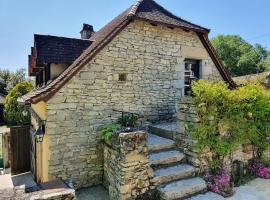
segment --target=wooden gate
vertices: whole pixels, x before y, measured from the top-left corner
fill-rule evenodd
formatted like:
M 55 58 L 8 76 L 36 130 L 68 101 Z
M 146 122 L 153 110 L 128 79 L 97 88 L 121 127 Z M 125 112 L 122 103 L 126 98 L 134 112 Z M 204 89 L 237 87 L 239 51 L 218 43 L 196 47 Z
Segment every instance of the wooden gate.
M 30 127 L 28 126 L 13 126 L 15 127 L 10 127 L 10 135 L 11 155 L 11 174 L 13 175 L 30 171 Z

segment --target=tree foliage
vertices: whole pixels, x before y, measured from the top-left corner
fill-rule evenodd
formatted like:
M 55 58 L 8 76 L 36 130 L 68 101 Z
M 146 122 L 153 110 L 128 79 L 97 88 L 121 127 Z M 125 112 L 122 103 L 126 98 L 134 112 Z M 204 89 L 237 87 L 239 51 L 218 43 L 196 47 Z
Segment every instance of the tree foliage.
M 218 35 L 211 40 L 213 45 L 224 64 L 233 76 L 238 76 L 250 74 L 259 73 L 264 71 L 268 69 L 269 65 L 266 63 L 266 59 L 270 59 L 270 58 L 267 58 L 269 52 L 263 47 L 259 44 L 252 45 L 247 42 L 238 35 Z
M 270 52 L 264 61 L 264 65 L 269 71 L 270 68 Z
M 6 93 L 16 85 L 26 80 L 26 75 L 25 70 L 26 69 L 22 68 L 20 69 L 19 69 L 14 72 L 7 69 L 0 69 L 0 92 L 5 94 Z
M 8 125 L 20 125 L 29 124 L 30 122 L 30 114 L 26 106 L 18 104 L 17 99 L 25 94 L 29 92 L 33 89 L 33 87 L 32 83 L 26 81 L 16 85 L 14 88 L 9 91 L 6 100 L 4 107 L 4 118 Z
M 200 123 L 190 127 L 193 138 L 199 142 L 194 146 L 203 152 L 207 149 L 211 152 L 212 156 L 211 158 L 205 158 L 213 169 L 224 166 L 223 165 L 224 158 L 232 153 L 234 149 L 237 145 L 252 144 L 257 147 L 257 156 L 261 158 L 263 151 L 270 147 L 270 91 L 261 85 L 257 84 L 247 84 L 231 91 L 226 84 L 219 82 L 212 82 L 203 80 L 199 80 L 193 84 L 193 91 L 195 95 L 194 100 Z

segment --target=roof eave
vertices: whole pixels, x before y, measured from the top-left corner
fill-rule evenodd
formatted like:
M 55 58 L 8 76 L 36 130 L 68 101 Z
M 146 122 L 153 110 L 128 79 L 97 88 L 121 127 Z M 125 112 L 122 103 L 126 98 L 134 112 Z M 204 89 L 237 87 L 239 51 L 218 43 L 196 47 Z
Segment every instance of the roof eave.
M 18 104 L 21 105 L 30 105 L 31 103 L 31 101 L 26 100 L 20 97 L 20 98 L 17 99 Z

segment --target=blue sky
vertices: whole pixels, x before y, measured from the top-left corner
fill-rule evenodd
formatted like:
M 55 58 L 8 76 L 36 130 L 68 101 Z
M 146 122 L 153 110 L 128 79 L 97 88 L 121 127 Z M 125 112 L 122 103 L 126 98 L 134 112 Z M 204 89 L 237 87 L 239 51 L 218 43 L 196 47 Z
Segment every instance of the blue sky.
M 88 23 L 93 25 L 96 31 L 104 25 L 134 2 L 136 0 L 38 0 L 0 0 L 0 68 L 8 68 L 14 70 L 21 67 L 27 67 L 28 59 L 30 48 L 33 44 L 33 34 L 36 33 L 62 36 L 79 38 L 79 33 L 83 23 Z M 270 0 L 264 0 L 251 1 L 243 0 L 228 0 L 224 1 L 212 0 L 155 0 L 160 4 L 175 14 L 183 18 L 211 29 L 210 37 L 220 34 L 238 34 L 251 43 L 259 43 L 266 47 L 270 50 L 270 14 L 269 16 Z

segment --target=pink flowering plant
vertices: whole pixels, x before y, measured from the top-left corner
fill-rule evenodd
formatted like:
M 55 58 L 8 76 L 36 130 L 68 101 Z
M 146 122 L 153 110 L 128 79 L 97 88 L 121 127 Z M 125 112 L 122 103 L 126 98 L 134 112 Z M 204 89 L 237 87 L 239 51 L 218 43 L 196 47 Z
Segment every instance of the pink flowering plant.
M 234 184 L 233 184 L 230 173 L 226 170 L 221 170 L 221 171 L 215 174 L 206 174 L 204 178 L 206 180 L 208 188 L 212 191 L 226 197 L 232 196 L 235 192 Z
M 258 177 L 266 179 L 270 179 L 270 164 L 267 165 L 262 162 L 263 161 L 256 160 L 255 161 L 251 163 L 250 168 L 251 172 Z

